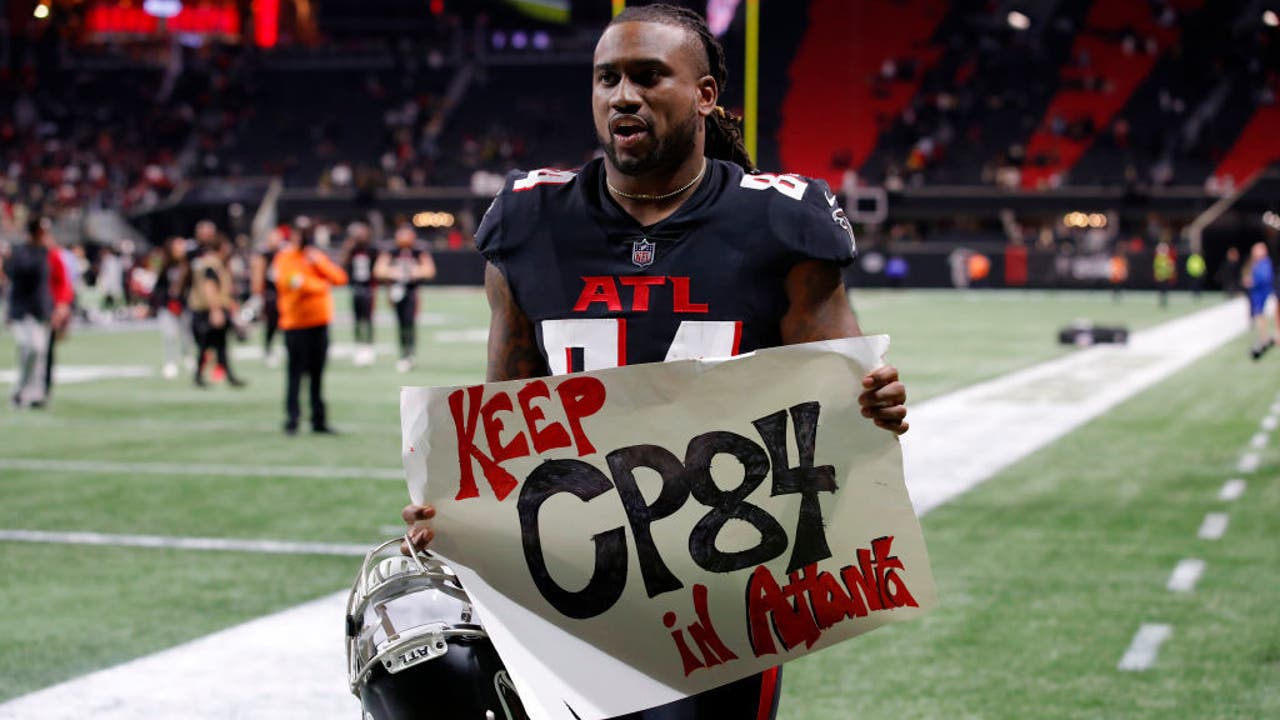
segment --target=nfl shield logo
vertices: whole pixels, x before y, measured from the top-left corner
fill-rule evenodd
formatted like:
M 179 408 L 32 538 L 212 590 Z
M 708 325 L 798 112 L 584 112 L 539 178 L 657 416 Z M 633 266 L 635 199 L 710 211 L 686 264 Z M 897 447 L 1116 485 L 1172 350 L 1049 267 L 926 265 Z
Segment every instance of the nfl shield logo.
M 654 260 L 655 254 L 655 244 L 643 238 L 633 242 L 632 260 L 635 265 L 642 268 L 651 265 Z

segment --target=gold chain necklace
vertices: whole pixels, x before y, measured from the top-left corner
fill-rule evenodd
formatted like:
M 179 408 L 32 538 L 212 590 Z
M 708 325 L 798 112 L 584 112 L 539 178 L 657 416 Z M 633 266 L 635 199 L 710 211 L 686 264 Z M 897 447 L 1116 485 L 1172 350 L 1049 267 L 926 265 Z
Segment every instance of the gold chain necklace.
M 697 184 L 702 178 L 705 172 L 707 164 L 705 157 L 702 166 L 698 173 L 690 182 L 675 190 L 668 193 L 662 194 L 629 193 L 622 191 L 616 187 L 606 179 L 606 184 L 609 190 L 621 197 L 633 200 L 656 201 L 664 200 L 677 196 Z

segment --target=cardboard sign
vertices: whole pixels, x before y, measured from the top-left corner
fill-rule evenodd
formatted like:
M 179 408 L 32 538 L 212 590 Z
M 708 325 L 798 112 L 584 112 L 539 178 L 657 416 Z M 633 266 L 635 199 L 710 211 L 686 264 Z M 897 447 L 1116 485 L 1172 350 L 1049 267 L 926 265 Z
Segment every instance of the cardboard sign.
M 403 454 L 411 498 L 437 507 L 433 550 L 455 566 L 531 712 L 548 717 L 606 718 L 651 707 L 748 676 L 892 622 L 916 618 L 937 602 L 920 527 L 906 492 L 898 439 L 861 416 L 857 400 L 862 376 L 881 363 L 889 338 L 879 335 L 770 349 L 727 360 L 689 360 L 459 388 L 405 388 L 402 393 Z

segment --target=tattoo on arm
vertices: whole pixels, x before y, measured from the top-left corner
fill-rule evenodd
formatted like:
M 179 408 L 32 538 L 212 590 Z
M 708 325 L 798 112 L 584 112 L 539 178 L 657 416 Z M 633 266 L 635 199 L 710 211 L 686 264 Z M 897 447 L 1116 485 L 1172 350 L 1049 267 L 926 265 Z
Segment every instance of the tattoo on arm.
M 533 323 L 519 307 L 503 274 L 493 264 L 486 264 L 485 277 L 485 288 L 491 311 L 491 319 L 488 344 L 488 362 L 486 378 L 489 382 L 545 376 L 549 374 L 545 361 L 538 349 Z
M 840 267 L 833 263 L 822 261 L 806 261 L 795 266 L 787 276 L 785 284 L 790 307 L 781 322 L 781 333 L 784 344 L 791 344 L 858 336 L 862 334 L 848 300 Z

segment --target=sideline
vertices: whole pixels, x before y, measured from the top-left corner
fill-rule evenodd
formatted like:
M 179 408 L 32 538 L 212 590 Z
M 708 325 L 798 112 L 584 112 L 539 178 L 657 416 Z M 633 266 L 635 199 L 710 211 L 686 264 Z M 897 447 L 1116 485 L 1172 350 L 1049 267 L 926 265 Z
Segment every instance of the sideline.
M 1237 299 L 1132 335 L 1128 347 L 1094 347 L 932 400 L 911 408 L 912 431 L 904 437 L 904 460 L 910 493 L 921 516 L 995 475 L 999 471 L 1228 342 L 1248 329 Z M 341 638 L 344 591 L 179 646 L 41 690 L 0 705 L 0 720 L 77 720 L 88 715 L 98 720 L 147 720 L 176 717 L 192 720 L 222 720 L 240 717 L 357 718 L 359 705 L 347 691 Z

